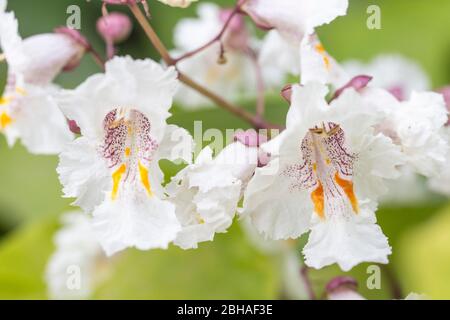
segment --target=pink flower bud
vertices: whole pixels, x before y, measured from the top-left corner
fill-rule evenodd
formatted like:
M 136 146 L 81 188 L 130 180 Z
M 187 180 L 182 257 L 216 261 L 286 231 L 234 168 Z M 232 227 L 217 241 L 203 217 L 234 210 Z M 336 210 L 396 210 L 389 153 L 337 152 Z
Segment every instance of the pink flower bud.
M 346 89 L 351 88 L 355 89 L 357 91 L 364 89 L 373 78 L 370 76 L 364 75 L 360 75 L 353 78 L 345 85 L 341 88 L 337 90 L 336 91 L 332 100 L 337 99 Z
M 234 140 L 239 142 L 249 147 L 258 147 L 262 144 L 266 142 L 267 142 L 267 137 L 259 134 L 253 129 L 248 129 L 247 131 L 235 133 Z
M 128 38 L 131 32 L 132 28 L 132 24 L 130 19 L 127 15 L 120 13 L 115 12 L 102 17 L 97 20 L 97 31 L 103 38 L 106 42 L 110 42 L 114 44 L 120 43 Z
M 287 84 L 289 85 L 284 86 L 282 90 L 281 91 L 281 96 L 289 103 L 291 103 L 292 91 L 292 84 Z
M 234 14 L 234 15 L 229 22 L 224 38 L 224 43 L 225 47 L 231 48 L 237 50 L 245 49 L 248 47 L 249 35 L 247 31 L 244 19 L 241 15 L 234 13 L 234 9 L 222 9 L 219 14 L 220 21 L 224 24 L 229 20 L 231 15 Z
M 80 134 L 81 132 L 80 128 L 79 127 L 76 122 L 77 121 L 71 120 L 67 120 L 70 131 L 75 134 Z
M 260 151 L 258 155 L 258 167 L 263 167 L 267 165 L 270 162 L 271 158 L 271 154 L 268 153 L 261 150 Z
M 357 291 L 358 284 L 356 280 L 350 277 L 346 276 L 341 276 L 333 279 L 327 284 L 326 289 L 327 296 L 329 300 L 365 300 Z
M 388 89 L 388 90 L 396 99 L 400 101 L 404 101 L 405 99 L 405 93 L 403 88 L 398 86 L 395 86 Z

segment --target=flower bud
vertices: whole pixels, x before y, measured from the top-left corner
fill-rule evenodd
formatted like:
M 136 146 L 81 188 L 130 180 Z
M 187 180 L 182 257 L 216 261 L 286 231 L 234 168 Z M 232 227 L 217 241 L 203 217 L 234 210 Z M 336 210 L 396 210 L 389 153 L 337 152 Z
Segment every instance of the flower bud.
M 120 43 L 128 38 L 131 32 L 132 28 L 132 24 L 130 19 L 127 15 L 120 13 L 114 12 L 98 19 L 96 27 L 98 32 L 102 37 L 105 41 L 114 44 Z
M 333 279 L 327 284 L 326 289 L 326 293 L 329 300 L 365 300 L 357 291 L 357 287 L 358 285 L 355 279 L 345 276 L 341 276 Z
M 267 142 L 267 137 L 259 134 L 253 129 L 250 129 L 245 131 L 241 131 L 235 134 L 234 139 L 234 140 L 239 142 L 249 147 L 258 147 L 262 144 L 266 142 Z
M 70 131 L 75 134 L 81 134 L 81 130 L 75 120 L 67 120 Z
M 249 37 L 243 16 L 235 13 L 233 9 L 222 9 L 219 14 L 220 21 L 224 24 L 229 20 L 231 15 L 234 15 L 229 22 L 223 41 L 225 47 L 230 48 L 236 50 L 245 50 L 248 46 Z
M 292 91 L 292 84 L 287 84 L 289 85 L 284 86 L 280 93 L 283 98 L 289 103 L 291 103 Z
M 359 91 L 365 88 L 372 79 L 372 77 L 371 76 L 363 75 L 358 75 L 360 76 L 356 76 L 353 78 L 345 85 L 336 91 L 334 95 L 333 100 L 338 98 L 346 89 L 351 88 L 356 89 L 354 90 Z

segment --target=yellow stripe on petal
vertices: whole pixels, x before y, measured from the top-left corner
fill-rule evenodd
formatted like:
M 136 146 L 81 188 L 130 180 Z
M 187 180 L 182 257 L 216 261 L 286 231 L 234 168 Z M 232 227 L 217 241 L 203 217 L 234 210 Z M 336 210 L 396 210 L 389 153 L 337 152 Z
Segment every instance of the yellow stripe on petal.
M 112 174 L 113 183 L 113 187 L 111 196 L 112 200 L 115 200 L 117 197 L 117 195 L 119 188 L 120 183 L 122 176 L 126 171 L 126 166 L 127 165 L 123 164 Z
M 4 129 L 9 125 L 12 123 L 12 118 L 5 112 L 3 112 L 0 116 L 0 129 Z
M 25 89 L 24 89 L 20 87 L 16 87 L 16 93 L 21 94 L 19 95 L 25 96 L 27 94 Z
M 0 105 L 5 105 L 10 103 L 12 99 L 9 97 L 2 96 L 1 98 L 0 96 Z
M 343 190 L 347 196 L 352 206 L 354 212 L 357 214 L 359 213 L 359 206 L 358 201 L 354 192 L 353 182 L 351 181 L 340 178 L 338 173 L 336 172 L 334 177 L 336 182 Z
M 147 191 L 149 196 L 151 196 L 153 195 L 150 184 L 148 174 L 148 170 L 139 160 L 138 164 L 141 181 L 144 187 Z
M 330 60 L 327 54 L 325 49 L 321 43 L 317 44 L 315 48 L 316 50 L 323 58 L 324 63 L 328 71 L 330 69 L 331 63 L 330 65 Z
M 314 206 L 315 211 L 321 219 L 325 219 L 324 204 L 324 192 L 322 184 L 321 184 L 319 180 L 319 185 L 311 194 L 311 198 L 314 205 Z

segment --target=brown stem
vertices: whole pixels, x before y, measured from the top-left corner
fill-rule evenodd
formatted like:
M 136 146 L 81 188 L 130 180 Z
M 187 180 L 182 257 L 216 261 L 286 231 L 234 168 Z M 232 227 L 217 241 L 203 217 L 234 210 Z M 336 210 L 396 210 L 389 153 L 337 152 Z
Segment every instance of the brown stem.
M 206 49 L 218 41 L 222 41 L 221 40 L 225 33 L 234 16 L 240 12 L 240 7 L 236 6 L 230 14 L 230 15 L 224 24 L 221 30 L 218 35 L 208 42 L 200 47 L 192 51 L 188 52 L 184 54 L 178 58 L 174 59 L 173 62 L 175 64 L 183 60 L 193 56 L 197 54 Z M 223 56 L 223 51 L 222 54 Z
M 180 72 L 179 73 L 179 80 L 191 88 L 208 98 L 219 106 L 251 124 L 255 129 L 263 129 L 261 128 L 270 129 L 279 128 L 278 126 L 267 123 L 259 117 L 248 112 L 244 109 L 231 103 L 193 80 L 187 76 Z M 171 57 L 167 49 L 149 23 L 144 15 L 136 4 L 130 4 L 129 6 L 133 14 L 143 29 L 148 38 L 152 43 L 167 65 L 175 65 L 176 61 Z
M 164 61 L 167 65 L 174 65 L 174 61 L 171 57 L 168 51 L 156 33 L 148 22 L 145 16 L 141 11 L 138 6 L 134 3 L 129 5 L 130 9 L 144 31 L 147 36 L 154 46 L 155 48 L 161 56 Z
M 259 117 L 255 116 L 244 109 L 236 106 L 218 95 L 207 89 L 196 82 L 192 79 L 180 72 L 179 73 L 179 80 L 186 85 L 190 87 L 211 100 L 226 110 L 239 117 L 251 124 L 254 128 L 259 129 L 280 129 L 278 126 L 268 123 Z
M 91 55 L 93 59 L 99 67 L 103 68 L 101 69 L 104 70 L 105 68 L 105 63 L 104 59 L 100 56 L 100 54 L 91 47 L 89 50 L 89 52 Z
M 309 276 L 309 269 L 307 266 L 303 266 L 301 270 L 301 275 L 306 286 L 307 292 L 308 290 L 308 295 L 310 300 L 316 300 L 316 296 L 314 291 L 313 288 L 311 280 Z

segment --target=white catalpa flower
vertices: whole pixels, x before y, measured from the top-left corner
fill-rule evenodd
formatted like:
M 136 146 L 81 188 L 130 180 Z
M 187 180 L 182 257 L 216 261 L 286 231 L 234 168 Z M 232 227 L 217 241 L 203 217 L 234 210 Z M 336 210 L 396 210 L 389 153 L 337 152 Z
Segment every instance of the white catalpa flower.
M 0 12 L 0 46 L 8 66 L 8 73 L 7 84 L 2 97 L 0 99 L 0 131 L 6 135 L 7 141 L 11 147 L 19 137 L 30 152 L 41 154 L 52 154 L 60 152 L 65 144 L 72 140 L 73 136 L 68 127 L 67 122 L 54 101 L 53 96 L 57 89 L 52 83 L 54 79 L 61 71 L 73 68 L 78 64 L 86 49 L 86 45 L 74 38 L 68 33 L 39 34 L 22 40 L 18 33 L 18 24 L 13 12 L 5 12 L 3 8 Z
M 448 113 L 445 102 L 441 94 L 430 92 L 412 92 L 408 100 L 400 101 L 387 91 L 383 89 L 373 88 L 367 87 L 361 91 L 361 95 L 382 118 L 381 123 L 377 126 L 377 130 L 392 138 L 397 145 L 401 146 L 402 150 L 406 157 L 407 165 L 411 167 L 414 172 L 429 177 L 438 174 L 439 168 L 444 164 L 448 150 L 448 143 L 446 140 L 444 127 L 448 120 Z
M 197 0 L 157 0 L 160 1 L 160 2 L 173 7 L 187 8 L 191 3 L 199 1 Z
M 258 148 L 248 147 L 239 142 L 234 142 L 228 146 L 213 159 L 213 150 L 208 147 L 204 148 L 197 158 L 195 163 L 185 168 L 173 178 L 168 188 L 170 199 L 176 206 L 176 215 L 182 226 L 181 230 L 173 243 L 184 249 L 197 248 L 197 243 L 205 241 L 212 241 L 216 233 L 224 233 L 231 225 L 237 209 L 244 185 L 248 182 L 258 163 Z
M 384 54 L 377 57 L 369 63 L 365 64 L 358 61 L 348 61 L 343 63 L 342 66 L 351 77 L 363 74 L 374 77 L 369 86 L 380 88 L 390 91 L 398 100 L 405 100 L 409 99 L 413 91 L 425 91 L 430 89 L 430 81 L 424 70 L 415 62 L 400 55 L 394 54 Z
M 403 164 L 403 157 L 398 146 L 393 145 L 391 139 L 375 131 L 374 127 L 377 123 L 377 118 L 358 93 L 350 88 L 328 105 L 325 99 L 328 90 L 325 86 L 317 83 L 311 83 L 303 87 L 293 85 L 292 102 L 287 118 L 287 129 L 271 141 L 260 147 L 273 155 L 268 165 L 257 169 L 245 192 L 243 215 L 251 217 L 253 224 L 259 232 L 272 239 L 296 238 L 311 229 L 309 241 L 303 251 L 307 265 L 318 268 L 337 262 L 344 271 L 364 261 L 387 263 L 387 256 L 392 252 L 386 238 L 377 224 L 375 214 L 377 197 L 385 191 L 384 179 L 398 178 L 397 166 Z
M 281 72 L 287 74 L 302 75 L 302 83 L 309 81 L 317 81 L 321 82 L 342 80 L 342 71 L 334 60 L 326 51 L 314 33 L 315 28 L 324 24 L 329 23 L 339 16 L 346 15 L 348 0 L 324 0 L 318 1 L 296 0 L 284 0 L 275 2 L 268 0 L 250 0 L 245 3 L 244 8 L 255 21 L 261 25 L 276 29 L 269 32 L 265 38 L 261 49 L 260 60 L 261 65 L 275 64 Z
M 98 74 L 90 77 L 76 89 L 63 91 L 59 99 L 60 107 L 68 118 L 75 120 L 81 130 L 82 136 L 69 145 L 60 156 L 60 163 L 57 170 L 64 188 L 65 197 L 76 197 L 75 204 L 93 214 L 93 226 L 101 244 L 108 256 L 128 247 L 135 247 L 142 250 L 154 248 L 166 248 L 180 229 L 180 225 L 176 217 L 174 205 L 166 200 L 162 186 L 163 174 L 158 163 L 160 159 L 174 160 L 179 159 L 190 161 L 192 157 L 192 138 L 185 130 L 166 123 L 174 94 L 178 84 L 175 68 L 164 69 L 152 60 L 134 60 L 129 57 L 117 57 L 107 63 L 105 74 Z
M 242 97 L 255 95 L 256 89 L 256 73 L 254 64 L 247 52 L 248 33 L 242 16 L 236 15 L 231 22 L 223 39 L 226 63 L 218 64 L 222 44 L 218 42 L 201 52 L 178 63 L 179 70 L 190 75 L 196 82 L 207 87 L 214 92 L 232 100 Z M 176 47 L 172 54 L 179 55 L 195 50 L 214 38 L 219 33 L 230 14 L 230 10 L 221 10 L 216 4 L 206 3 L 198 6 L 198 18 L 190 18 L 181 20 L 176 26 L 174 42 Z M 210 101 L 190 88 L 182 86 L 175 97 L 176 101 L 183 107 L 191 109 L 195 108 L 212 106 Z
M 81 212 L 71 212 L 63 215 L 63 227 L 57 233 L 54 238 L 56 250 L 50 258 L 46 270 L 46 279 L 49 297 L 53 299 L 83 299 L 87 298 L 91 295 L 100 271 L 102 262 L 107 259 L 96 238 L 91 225 L 91 219 L 86 215 Z

